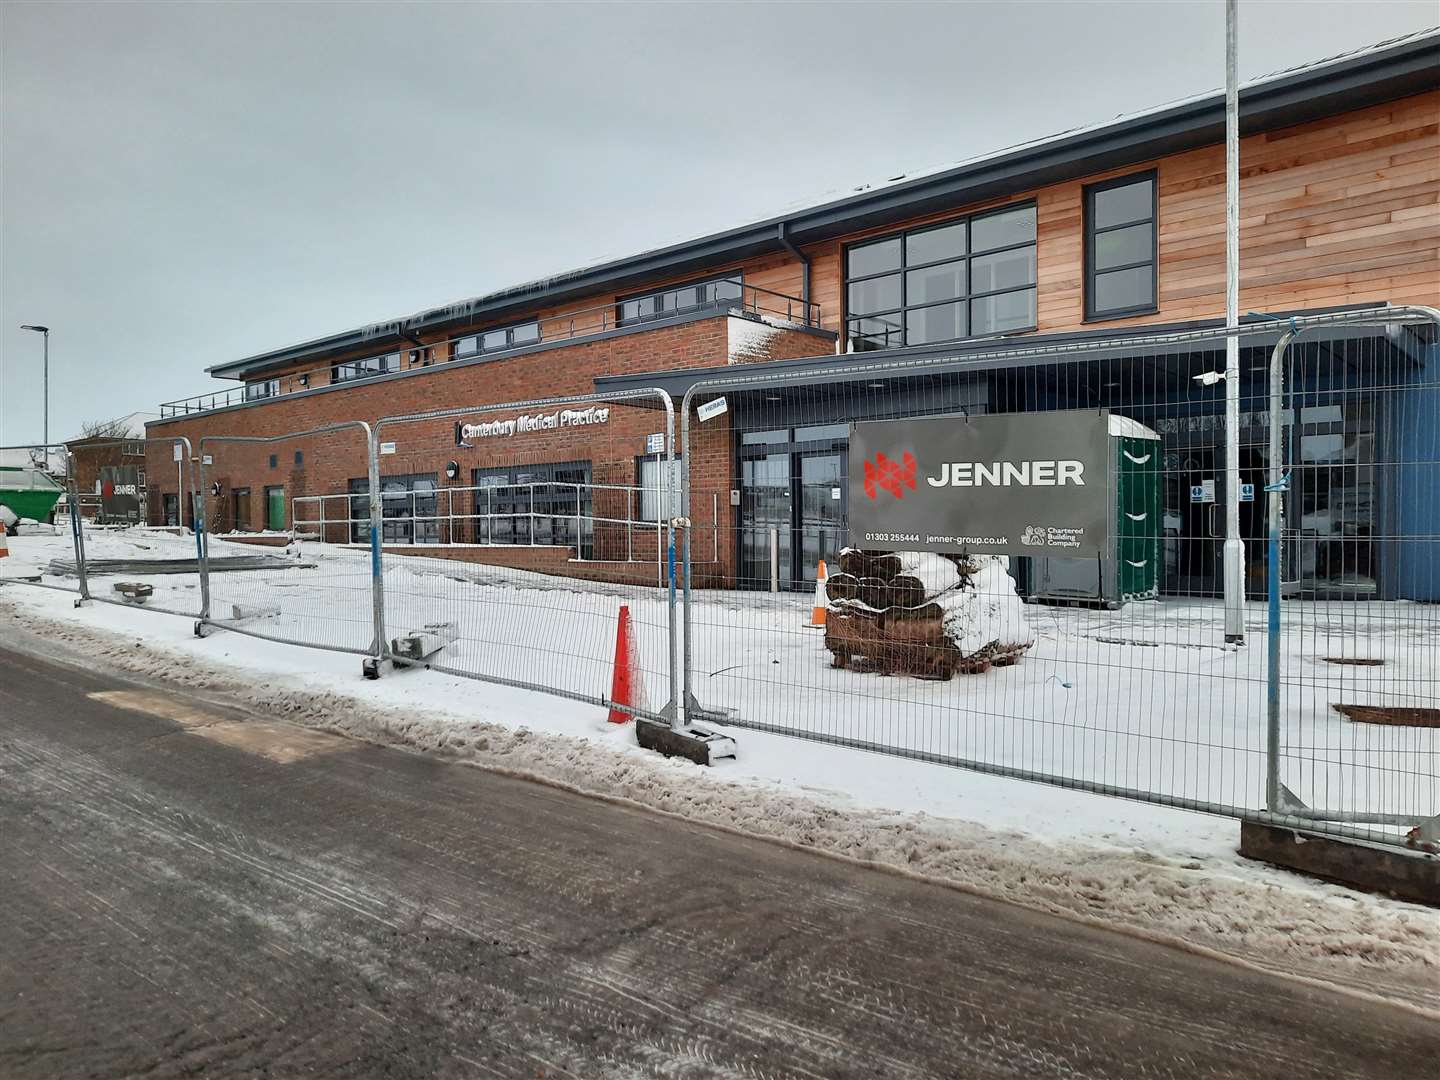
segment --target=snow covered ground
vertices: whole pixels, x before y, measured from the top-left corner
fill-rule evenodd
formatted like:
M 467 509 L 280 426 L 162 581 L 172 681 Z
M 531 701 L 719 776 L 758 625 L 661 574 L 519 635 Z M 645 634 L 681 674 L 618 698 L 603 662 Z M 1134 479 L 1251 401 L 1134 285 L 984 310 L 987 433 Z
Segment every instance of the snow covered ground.
M 1238 859 L 1235 821 L 753 731 L 735 730 L 741 755 L 710 770 L 647 755 L 596 706 L 428 671 L 399 672 L 373 683 L 360 680 L 358 658 L 222 633 L 197 640 L 188 619 L 106 605 L 74 609 L 66 593 L 17 586 L 0 588 L 0 616 L 38 647 L 71 650 L 96 663 L 172 681 L 305 723 L 425 750 L 940 880 L 1060 913 L 1126 927 L 1245 960 L 1440 1006 L 1435 912 L 1323 885 Z M 713 592 L 696 596 L 698 692 L 705 703 L 729 706 L 758 721 L 1065 771 L 1250 802 L 1262 780 L 1263 644 L 1236 651 L 1196 639 L 1211 632 L 1209 609 L 1183 604 L 1134 605 L 1120 613 L 1028 608 L 1039 641 L 1020 665 L 940 684 L 832 670 L 818 632 L 802 628 L 809 600 Z M 387 560 L 387 618 L 391 632 L 447 618 L 461 623 L 462 637 L 446 662 L 478 672 L 521 677 L 598 697 L 608 689 L 617 605 L 629 602 L 640 634 L 652 702 L 664 699 L 664 597 L 654 589 L 590 585 L 437 560 Z M 1343 638 L 1310 618 L 1285 651 L 1307 680 L 1285 703 L 1293 718 L 1328 694 L 1409 695 L 1434 675 L 1434 625 L 1390 613 L 1396 605 L 1365 604 L 1346 609 Z M 279 604 L 286 614 L 261 620 L 265 634 L 359 648 L 368 644 L 369 576 L 365 553 L 306 544 L 296 569 L 213 574 L 214 606 Z M 1419 734 L 1309 716 L 1292 736 L 1337 756 L 1319 775 L 1347 775 L 1342 751 L 1367 750 L 1370 763 L 1390 752 L 1430 768 L 1424 778 L 1378 794 L 1434 802 L 1435 742 Z M 91 557 L 184 557 L 194 541 L 145 530 L 90 535 Z M 0 580 L 39 570 L 70 551 L 66 537 L 14 537 Z M 199 593 L 193 575 L 129 576 L 155 584 L 155 605 L 194 611 Z M 1381 669 L 1330 665 L 1316 658 L 1342 648 L 1384 654 Z M 267 550 L 215 541 L 211 554 L 256 554 Z M 1147 643 L 1115 646 L 1097 638 Z
M 941 683 L 833 668 L 820 631 L 809 629 L 810 596 L 714 591 L 695 594 L 694 693 L 705 707 L 726 710 L 738 721 L 842 743 L 867 744 L 924 758 L 970 761 L 1225 807 L 1262 808 L 1265 787 L 1266 645 L 1263 607 L 1253 607 L 1245 648 L 1225 646 L 1218 603 L 1180 600 L 1129 604 L 1119 612 L 1035 606 L 1024 608 L 1036 643 L 1019 664 Z M 1425 816 L 1440 813 L 1440 729 L 1355 723 L 1335 711 L 1334 704 L 1416 706 L 1440 704 L 1440 607 L 1401 602 L 1286 603 L 1282 648 L 1281 781 L 1309 806 Z M 460 638 L 441 657 L 448 670 L 557 688 L 598 701 L 609 693 L 619 606 L 629 604 L 650 703 L 668 699 L 666 595 L 655 588 L 591 584 L 521 571 L 432 558 L 386 557 L 385 612 L 388 637 L 440 621 L 456 623 Z M 369 553 L 336 545 L 296 544 L 292 552 L 213 540 L 211 555 L 279 556 L 280 571 L 212 573 L 212 615 L 227 619 L 235 607 L 280 612 L 243 625 L 264 636 L 332 648 L 366 650 L 372 639 Z M 192 555 L 192 540 L 151 530 L 94 531 L 86 542 L 89 558 L 171 558 Z M 0 575 L 39 570 L 70 551 L 68 537 L 19 537 Z M 155 585 L 154 607 L 198 613 L 199 591 L 195 575 L 129 576 Z M 91 590 L 106 597 L 115 578 L 101 577 Z M 1382 661 L 1374 665 L 1331 662 L 1335 658 Z

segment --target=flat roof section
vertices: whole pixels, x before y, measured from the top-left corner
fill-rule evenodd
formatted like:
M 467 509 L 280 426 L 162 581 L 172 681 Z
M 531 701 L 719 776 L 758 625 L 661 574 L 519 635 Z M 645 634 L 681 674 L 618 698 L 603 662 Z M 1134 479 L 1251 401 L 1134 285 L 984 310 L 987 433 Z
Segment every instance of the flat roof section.
M 1207 344 L 1164 341 L 1169 336 L 1224 327 L 1223 318 L 1136 327 L 1124 337 L 1133 344 L 1092 349 L 1083 353 L 1065 353 L 1063 349 L 1116 338 L 1116 330 L 1108 329 L 1041 335 L 1029 333 L 1011 338 L 983 338 L 933 345 L 757 363 L 666 370 L 597 378 L 594 383 L 597 394 L 657 386 L 669 393 L 678 405 L 692 386 L 710 380 L 727 380 L 729 386 L 716 386 L 715 395 L 763 390 L 782 381 L 797 386 L 970 373 L 1035 365 L 1161 356 L 1204 351 L 1224 352 L 1223 339 L 1217 338 Z M 1274 331 L 1245 337 L 1242 349 L 1273 348 L 1289 318 L 1384 308 L 1384 301 L 1334 307 L 1241 316 L 1241 325 L 1273 323 Z M 1386 329 L 1371 325 L 1336 325 L 1325 329 L 1325 341 L 1386 338 Z M 1419 339 L 1407 327 L 1388 343 L 1417 363 L 1422 362 Z M 920 362 L 911 370 L 884 367 L 899 362 Z M 1037 350 L 1055 350 L 1045 355 L 1034 355 Z

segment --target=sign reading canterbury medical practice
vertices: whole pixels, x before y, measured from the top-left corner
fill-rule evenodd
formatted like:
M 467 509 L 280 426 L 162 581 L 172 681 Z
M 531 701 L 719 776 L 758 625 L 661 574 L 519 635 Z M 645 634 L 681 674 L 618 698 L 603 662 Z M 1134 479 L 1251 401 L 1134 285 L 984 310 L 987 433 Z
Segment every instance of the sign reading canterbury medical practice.
M 456 422 L 455 433 L 457 445 L 476 439 L 495 437 L 512 437 L 518 434 L 600 425 L 608 422 L 610 410 L 608 406 L 590 406 L 577 409 L 564 409 L 551 413 L 523 414 L 517 417 L 470 423 Z
M 855 423 L 849 440 L 848 517 L 851 545 L 865 549 L 1074 557 L 1093 557 L 1107 548 L 1109 529 L 1109 456 L 1108 413 L 1086 410 Z

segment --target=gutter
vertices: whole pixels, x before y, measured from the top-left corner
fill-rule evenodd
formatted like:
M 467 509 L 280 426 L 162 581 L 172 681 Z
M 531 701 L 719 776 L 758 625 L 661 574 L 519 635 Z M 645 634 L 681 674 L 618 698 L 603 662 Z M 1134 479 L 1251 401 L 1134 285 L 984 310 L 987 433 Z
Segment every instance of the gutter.
M 780 244 L 802 264 L 802 290 L 801 299 L 807 305 L 806 314 L 807 324 L 809 319 L 809 306 L 811 294 L 811 261 L 809 256 L 796 246 L 789 236 L 787 222 L 782 220 L 777 225 L 777 237 Z

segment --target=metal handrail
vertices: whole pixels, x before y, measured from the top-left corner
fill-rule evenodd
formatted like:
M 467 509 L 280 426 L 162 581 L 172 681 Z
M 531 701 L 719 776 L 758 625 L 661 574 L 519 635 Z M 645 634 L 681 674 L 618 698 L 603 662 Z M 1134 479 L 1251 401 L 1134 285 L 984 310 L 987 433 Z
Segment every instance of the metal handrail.
M 738 298 L 717 299 L 679 309 L 627 319 L 619 318 L 619 301 L 535 319 L 540 331 L 538 340 L 457 357 L 456 346 L 463 339 L 479 337 L 489 330 L 503 327 L 480 328 L 426 345 L 400 346 L 385 352 L 419 353 L 419 359 L 407 362 L 397 371 L 433 366 L 453 361 L 503 357 L 559 341 L 578 339 L 623 328 L 667 324 L 670 320 L 702 311 L 726 312 L 737 311 L 777 318 L 812 329 L 821 326 L 820 304 L 736 279 L 715 279 L 705 284 L 733 284 L 741 291 Z M 162 420 L 206 412 L 248 402 L 263 402 L 312 388 L 314 375 L 331 372 L 335 364 L 328 362 L 253 383 L 162 403 L 159 407 Z M 278 384 L 273 392 L 250 394 L 248 386 Z M 377 372 L 344 380 L 348 382 L 362 382 L 379 375 L 393 372 Z M 656 293 L 671 291 L 661 288 Z
M 658 486 L 591 484 L 563 481 L 534 481 L 522 484 L 486 485 L 464 485 L 379 493 L 383 511 L 384 503 L 409 502 L 411 511 L 398 519 L 416 524 L 423 522 L 449 522 L 448 540 L 413 540 L 410 546 L 445 547 L 573 546 L 569 543 L 536 541 L 535 520 L 573 520 L 576 524 L 575 540 L 585 535 L 584 523 L 620 525 L 626 526 L 626 558 L 622 560 L 585 560 L 577 554 L 581 561 L 649 561 L 635 559 L 633 541 L 636 526 L 661 533 L 670 515 L 662 514 L 658 519 L 638 517 L 633 513 L 636 495 L 653 494 L 658 501 L 664 494 Z M 344 492 L 291 497 L 291 537 L 317 530 L 323 541 L 327 526 L 368 525 L 369 517 L 355 518 L 346 511 L 330 517 L 326 506 L 334 501 L 369 497 L 367 492 Z M 583 512 L 582 491 L 610 491 L 627 493 L 625 519 L 594 514 Z M 535 510 L 535 488 L 561 488 L 575 491 L 576 513 Z M 530 521 L 529 543 L 498 543 L 493 540 L 495 520 L 517 521 L 523 519 Z M 530 509 L 507 511 L 494 511 L 494 491 L 502 489 L 527 492 Z M 487 540 L 456 541 L 456 522 L 485 521 L 491 525 L 486 531 Z M 694 524 L 693 528 L 712 532 L 712 560 L 718 562 L 718 496 L 712 493 L 711 524 Z M 474 493 L 476 503 L 481 492 L 486 493 L 489 509 L 455 509 L 455 494 Z M 435 498 L 437 510 L 434 514 L 419 514 L 417 502 L 422 498 Z M 318 508 L 319 517 L 302 516 L 302 506 Z M 446 496 L 444 511 L 438 508 L 440 495 Z M 523 502 L 527 495 L 516 495 L 517 500 Z

